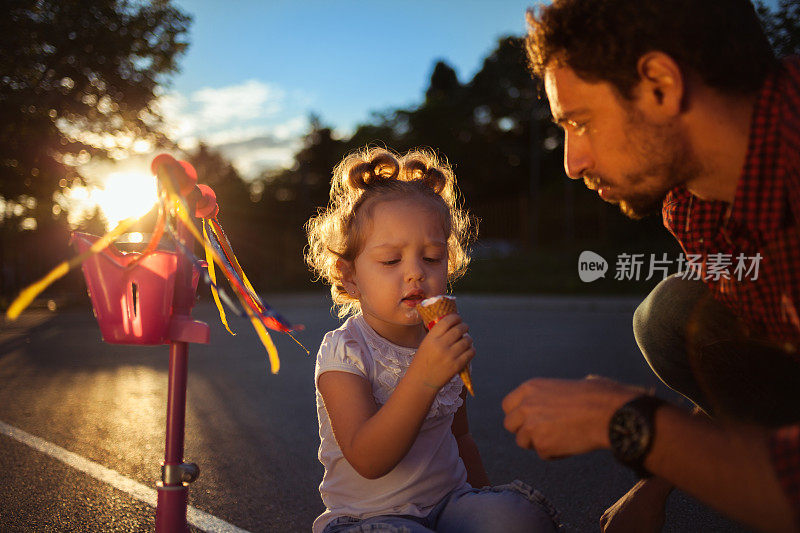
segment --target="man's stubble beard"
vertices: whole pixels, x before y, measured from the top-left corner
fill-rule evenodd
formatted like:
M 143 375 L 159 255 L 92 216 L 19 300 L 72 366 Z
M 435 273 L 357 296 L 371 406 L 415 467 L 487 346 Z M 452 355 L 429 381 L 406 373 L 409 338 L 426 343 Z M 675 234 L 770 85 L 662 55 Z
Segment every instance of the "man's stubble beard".
M 688 140 L 676 121 L 663 126 L 658 126 L 648 123 L 641 112 L 629 107 L 626 140 L 633 150 L 638 166 L 641 170 L 625 175 L 622 180 L 635 188 L 639 184 L 643 189 L 611 203 L 617 203 L 624 214 L 633 219 L 639 219 L 659 211 L 667 194 L 674 188 L 697 178 L 703 171 L 703 167 Z

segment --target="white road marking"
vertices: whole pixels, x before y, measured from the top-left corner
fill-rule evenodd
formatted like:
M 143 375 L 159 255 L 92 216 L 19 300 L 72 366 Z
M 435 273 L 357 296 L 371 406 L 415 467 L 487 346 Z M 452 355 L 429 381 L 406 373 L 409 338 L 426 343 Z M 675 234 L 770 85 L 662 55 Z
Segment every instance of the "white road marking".
M 15 427 L 0 421 L 0 433 L 12 438 L 54 458 L 94 478 L 128 494 L 137 499 L 155 508 L 157 504 L 157 493 L 156 489 L 148 487 L 101 465 Z M 192 506 L 187 506 L 187 523 L 205 532 L 224 533 L 248 533 L 247 531 Z

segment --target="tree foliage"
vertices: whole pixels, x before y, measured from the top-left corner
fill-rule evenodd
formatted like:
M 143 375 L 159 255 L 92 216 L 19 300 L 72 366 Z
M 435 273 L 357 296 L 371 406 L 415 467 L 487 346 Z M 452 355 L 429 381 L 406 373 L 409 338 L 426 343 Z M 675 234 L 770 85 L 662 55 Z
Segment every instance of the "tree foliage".
M 454 167 L 467 205 L 481 221 L 480 237 L 534 247 L 538 256 L 589 246 L 602 252 L 603 246 L 627 247 L 625 251 L 675 246 L 657 216 L 634 224 L 579 183 L 565 178 L 563 170 L 563 134 L 550 121 L 547 105 L 529 74 L 521 38 L 502 37 L 472 79 L 461 81 L 455 69 L 443 60 L 434 64 L 424 96 L 417 106 L 377 111 L 348 137 L 342 137 L 315 115 L 290 168 L 268 172 L 253 184 L 246 183 L 222 155 L 204 144 L 188 155 L 202 181 L 215 188 L 221 208 L 220 216 L 241 259 L 257 286 L 269 290 L 301 287 L 311 279 L 301 259 L 306 241 L 302 226 L 327 200 L 331 171 L 347 152 L 369 145 L 387 146 L 402 152 L 414 147 L 430 147 L 447 157 Z M 160 118 L 154 103 L 160 87 L 187 45 L 183 40 L 190 20 L 167 0 L 27 1 L 10 0 L 0 24 L 0 197 L 16 202 L 11 217 L 0 223 L 0 294 L 42 273 L 29 266 L 33 252 L 40 254 L 36 264 L 48 266 L 65 255 L 41 230 L 43 221 L 52 221 L 51 204 L 54 190 L 81 178 L 77 167 L 92 157 L 120 157 L 134 139 L 168 142 L 159 132 Z M 778 57 L 800 52 L 800 5 L 794 0 L 781 0 L 773 10 L 758 2 L 758 11 Z M 21 223 L 35 210 L 40 229 L 21 239 L 13 237 Z M 97 212 L 84 225 L 99 224 Z
M 453 165 L 468 207 L 481 219 L 480 237 L 485 240 L 500 239 L 524 247 L 533 245 L 539 255 L 579 250 L 584 247 L 673 252 L 679 251 L 657 216 L 638 222 L 627 220 L 614 206 L 601 202 L 580 183 L 566 178 L 563 169 L 563 134 L 550 120 L 549 110 L 537 83 L 531 79 L 521 37 L 502 37 L 472 79 L 462 84 L 452 66 L 440 60 L 433 67 L 424 99 L 417 107 L 377 111 L 348 138 L 337 139 L 332 130 L 316 116 L 291 169 L 263 176 L 264 191 L 258 207 L 269 218 L 265 227 L 283 228 L 280 239 L 270 236 L 270 243 L 288 257 L 300 257 L 305 241 L 301 225 L 325 203 L 332 168 L 348 152 L 369 145 L 387 146 L 402 152 L 413 147 L 431 147 L 448 158 Z M 781 0 L 776 10 L 759 6 L 759 14 L 778 56 L 800 52 L 800 5 L 791 0 Z M 298 266 L 284 263 L 273 272 L 288 284 L 308 273 L 290 274 Z
M 423 101 L 418 106 L 373 113 L 371 121 L 359 126 L 350 138 L 334 139 L 330 128 L 315 120 L 292 169 L 266 177 L 262 204 L 273 210 L 287 207 L 284 213 L 299 225 L 328 199 L 325 194 L 332 168 L 344 154 L 367 145 L 389 146 L 401 152 L 413 147 L 431 147 L 449 159 L 454 167 L 467 204 L 482 221 L 481 238 L 512 240 L 522 245 L 536 243 L 548 248 L 591 243 L 595 246 L 614 243 L 645 246 L 653 243 L 653 235 L 660 235 L 659 246 L 672 242 L 657 216 L 638 223 L 625 219 L 614 206 L 598 202 L 595 194 L 565 177 L 563 170 L 563 133 L 550 121 L 549 110 L 537 83 L 531 79 L 521 37 L 505 37 L 500 40 L 471 80 L 462 83 L 454 69 L 443 60 L 435 63 Z M 782 0 L 772 11 L 761 3 L 757 9 L 778 57 L 800 52 L 800 4 L 792 0 Z
M 800 54 L 800 4 L 795 0 L 780 0 L 774 11 L 768 8 L 763 1 L 759 0 L 757 10 L 770 41 L 778 57 Z
M 12 0 L 4 3 L 5 9 L 0 21 L 0 195 L 10 201 L 29 195 L 50 208 L 53 194 L 61 184 L 80 178 L 77 166 L 94 157 L 120 157 L 137 140 L 166 141 L 159 132 L 160 115 L 153 105 L 165 75 L 176 70 L 176 61 L 187 45 L 183 39 L 191 19 L 164 0 L 157 0 L 151 3 L 105 0 L 80 1 L 68 0 Z
M 265 176 L 265 188 L 261 203 L 273 211 L 289 206 L 285 214 L 294 221 L 285 226 L 300 225 L 321 206 L 325 205 L 332 167 L 348 152 L 369 145 L 384 145 L 401 152 L 416 147 L 430 147 L 449 160 L 454 167 L 466 203 L 482 221 L 481 237 L 506 239 L 525 244 L 531 240 L 533 230 L 529 214 L 534 207 L 532 199 L 548 212 L 541 215 L 554 219 L 556 227 L 561 223 L 559 205 L 569 184 L 561 171 L 560 135 L 549 119 L 546 104 L 540 97 L 537 85 L 528 72 L 522 39 L 513 37 L 499 39 L 496 49 L 485 59 L 481 68 L 470 81 L 462 84 L 453 68 L 442 60 L 434 65 L 424 99 L 418 106 L 375 113 L 370 122 L 358 126 L 350 138 L 336 139 L 331 129 L 315 119 L 292 168 L 275 175 Z M 587 203 L 590 216 L 596 218 L 602 209 L 594 202 Z M 562 231 L 548 231 L 549 239 L 562 239 Z M 596 228 L 602 225 L 587 223 L 586 228 Z
M 191 19 L 165 0 L 5 0 L 0 21 L 0 266 L 0 303 L 69 254 L 65 213 L 54 202 L 54 194 L 65 186 L 84 181 L 78 167 L 94 158 L 120 158 L 132 149 L 136 140 L 155 145 L 168 143 L 160 132 L 161 118 L 154 104 L 167 75 L 176 69 L 178 59 L 187 46 L 184 37 Z M 102 222 L 96 213 L 81 225 L 97 230 Z M 64 283 L 79 287 L 79 273 L 68 277 Z

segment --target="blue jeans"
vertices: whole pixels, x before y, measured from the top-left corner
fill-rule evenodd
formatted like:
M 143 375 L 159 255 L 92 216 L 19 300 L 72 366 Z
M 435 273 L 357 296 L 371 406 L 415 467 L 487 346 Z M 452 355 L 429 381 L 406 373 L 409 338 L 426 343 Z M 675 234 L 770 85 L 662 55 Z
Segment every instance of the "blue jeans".
M 539 493 L 520 481 L 516 481 L 511 484 L 480 489 L 468 487 L 450 492 L 426 517 L 418 517 L 402 515 L 385 515 L 362 519 L 344 516 L 333 520 L 324 528 L 324 533 L 351 533 L 368 532 L 413 533 L 429 532 L 450 533 L 482 533 L 553 532 L 559 530 L 557 513 L 551 504 Z
M 711 416 L 775 426 L 800 420 L 800 404 L 797 400 L 797 385 L 800 381 L 800 359 L 795 351 L 750 333 L 747 327 L 726 306 L 715 300 L 703 281 L 684 280 L 674 275 L 660 282 L 634 312 L 633 329 L 637 344 L 654 373 L 669 387 L 683 395 Z

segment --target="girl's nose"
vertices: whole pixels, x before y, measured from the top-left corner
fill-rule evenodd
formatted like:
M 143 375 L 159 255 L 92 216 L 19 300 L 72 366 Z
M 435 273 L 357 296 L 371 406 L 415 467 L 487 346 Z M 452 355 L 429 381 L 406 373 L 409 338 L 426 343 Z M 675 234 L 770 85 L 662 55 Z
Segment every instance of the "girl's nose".
M 418 280 L 420 281 L 424 279 L 425 273 L 423 266 L 419 260 L 413 260 L 408 262 L 408 267 L 406 273 L 406 277 L 408 281 Z

